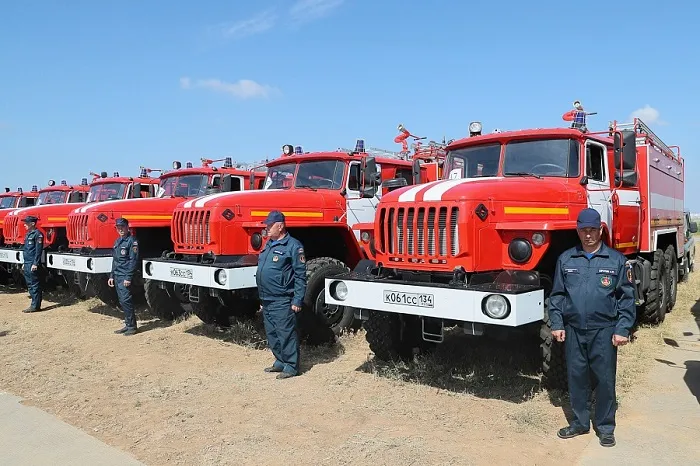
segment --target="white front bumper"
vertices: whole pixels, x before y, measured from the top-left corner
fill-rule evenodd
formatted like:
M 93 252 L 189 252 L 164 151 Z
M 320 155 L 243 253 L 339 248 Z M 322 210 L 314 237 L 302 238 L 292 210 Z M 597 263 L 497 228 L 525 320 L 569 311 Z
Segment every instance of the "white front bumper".
M 173 283 L 193 285 L 202 287 L 229 290 L 256 288 L 256 278 L 257 266 L 248 266 L 231 268 L 201 265 L 159 260 L 143 260 L 142 269 L 144 278 L 154 280 Z M 221 275 L 222 270 L 227 275 L 223 285 L 217 281 L 216 277 Z
M 424 286 L 418 285 L 387 283 L 340 278 L 325 278 L 325 303 L 356 308 L 452 320 L 514 327 L 542 320 L 544 316 L 544 293 L 542 289 L 526 292 L 518 293 Z M 482 303 L 486 297 L 495 294 L 503 295 L 510 304 L 510 313 L 503 319 L 495 319 L 482 312 Z M 338 300 L 332 294 L 335 287 L 334 282 L 343 282 L 347 287 L 348 292 L 345 300 Z
M 47 268 L 92 274 L 101 274 L 110 273 L 112 269 L 112 257 L 93 257 L 76 254 L 67 254 L 49 253 L 47 259 Z
M 6 263 L 17 264 L 24 264 L 23 255 L 23 251 L 15 249 L 4 248 L 0 250 L 0 262 Z

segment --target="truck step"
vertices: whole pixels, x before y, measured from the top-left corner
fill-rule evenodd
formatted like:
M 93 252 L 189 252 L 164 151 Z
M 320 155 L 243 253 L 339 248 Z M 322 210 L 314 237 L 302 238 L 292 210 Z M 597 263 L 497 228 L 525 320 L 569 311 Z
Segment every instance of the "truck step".
M 423 340 L 430 342 L 437 343 L 442 343 L 444 340 L 444 325 L 441 319 L 438 323 L 434 321 L 430 321 L 426 323 L 426 318 L 422 316 L 421 320 L 422 328 L 422 334 Z

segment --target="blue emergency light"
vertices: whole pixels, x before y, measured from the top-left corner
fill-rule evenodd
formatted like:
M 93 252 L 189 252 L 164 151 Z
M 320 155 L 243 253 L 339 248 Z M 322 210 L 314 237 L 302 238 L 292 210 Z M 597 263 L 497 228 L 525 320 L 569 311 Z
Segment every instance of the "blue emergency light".
M 145 178 L 149 175 L 148 174 L 147 169 L 142 167 L 141 169 L 140 176 L 140 177 Z
M 88 179 L 86 178 L 82 178 L 81 181 L 81 185 L 88 185 Z
M 232 168 L 233 166 L 231 157 L 225 157 L 223 167 L 228 168 Z
M 187 161 L 189 162 L 186 162 L 186 168 L 193 168 L 193 163 L 191 161 Z
M 360 153 L 364 153 L 365 151 L 365 141 L 361 139 L 358 139 L 356 142 L 355 151 L 353 152 Z
M 21 187 L 18 187 L 17 190 L 17 192 L 21 194 L 23 191 Z
M 31 190 L 32 192 L 36 192 L 38 191 L 38 187 L 37 185 L 33 185 Z M 19 190 L 21 193 L 21 188 Z
M 295 146 L 294 149 L 294 154 L 297 155 L 302 155 L 303 153 L 303 151 L 302 146 Z
M 118 174 L 120 173 L 115 171 L 113 175 L 113 177 L 116 177 L 114 178 L 121 176 Z
M 65 180 L 61 180 L 61 186 L 67 186 L 67 181 Z

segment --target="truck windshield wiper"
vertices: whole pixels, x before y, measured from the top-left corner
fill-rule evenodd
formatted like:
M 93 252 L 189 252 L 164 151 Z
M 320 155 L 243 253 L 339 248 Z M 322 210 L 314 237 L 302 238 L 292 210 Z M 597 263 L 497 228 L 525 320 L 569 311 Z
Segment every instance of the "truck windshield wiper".
M 506 172 L 505 175 L 518 176 L 531 176 L 541 180 L 542 176 L 533 173 L 527 172 Z
M 317 191 L 317 188 L 307 185 L 297 185 L 294 187 L 298 188 L 302 188 L 309 189 L 313 191 Z

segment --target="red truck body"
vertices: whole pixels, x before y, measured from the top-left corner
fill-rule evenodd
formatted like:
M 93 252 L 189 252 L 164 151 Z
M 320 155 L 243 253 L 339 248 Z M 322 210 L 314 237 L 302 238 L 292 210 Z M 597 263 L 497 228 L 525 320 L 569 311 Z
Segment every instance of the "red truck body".
M 354 272 L 326 279 L 326 303 L 356 309 L 356 316 L 364 321 L 370 346 L 379 358 L 388 359 L 410 354 L 412 350 L 442 342 L 445 326 L 463 326 L 465 333 L 476 335 L 518 328 L 529 329 L 541 337 L 543 369 L 549 380 L 561 385 L 565 383 L 562 347 L 552 343 L 546 302 L 558 255 L 578 243 L 575 221 L 580 210 L 591 206 L 601 213 L 605 243 L 626 255 L 634 271 L 639 319 L 659 322 L 674 304 L 678 266 L 683 256 L 683 205 L 684 163 L 678 149 L 669 147 L 639 119 L 630 124 L 612 123 L 608 131 L 598 133 L 562 128 L 537 129 L 477 135 L 450 143 L 442 181 L 397 190 L 382 198 L 374 222 L 375 258 Z
M 305 306 L 324 334 L 330 328 L 337 334 L 353 322 L 352 312 L 338 313 L 337 309 L 326 306 L 323 299 L 323 277 L 346 270 L 373 253 L 374 244 L 361 228 L 371 222 L 378 199 L 395 187 L 404 186 L 418 180 L 435 180 L 444 156 L 443 146 L 434 144 L 413 154 L 401 154 L 364 148 L 364 141 L 358 140 L 355 150 L 304 153 L 298 145 L 292 154 L 290 145 L 281 157 L 267 164 L 268 174 L 262 190 L 199 198 L 180 204 L 174 213 L 171 230 L 174 250 L 165 257 L 143 260 L 144 277 L 181 286 L 198 316 L 205 322 L 227 325 L 230 317 L 250 316 L 258 310 L 256 283 L 257 256 L 267 242 L 263 221 L 272 209 L 284 212 L 290 234 L 301 241 L 305 249 L 308 283 Z

